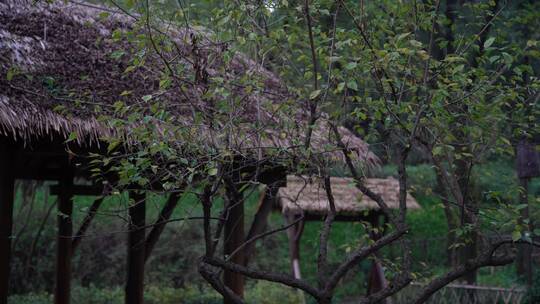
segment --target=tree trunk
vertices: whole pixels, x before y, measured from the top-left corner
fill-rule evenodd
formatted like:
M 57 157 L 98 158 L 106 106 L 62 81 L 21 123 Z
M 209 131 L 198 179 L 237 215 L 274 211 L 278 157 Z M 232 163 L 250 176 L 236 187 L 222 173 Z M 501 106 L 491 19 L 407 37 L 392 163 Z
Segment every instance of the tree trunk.
M 182 194 L 178 193 L 171 193 L 160 213 L 157 220 L 156 220 L 152 229 L 149 233 L 146 239 L 145 243 L 145 261 L 148 260 L 167 223 L 174 211 Z
M 268 217 L 270 214 L 274 206 L 279 188 L 277 185 L 267 185 L 266 189 L 261 192 L 261 196 L 259 200 L 259 206 L 257 211 L 254 216 L 254 218 L 247 236 L 246 237 L 246 241 L 264 232 L 267 226 Z M 254 255 L 256 242 L 251 242 L 246 245 L 244 249 L 245 255 L 245 266 L 248 266 L 250 262 Z
M 532 285 L 532 275 L 533 277 L 532 268 L 532 251 L 533 247 L 528 244 L 521 244 L 518 248 L 518 252 L 516 260 L 517 266 L 517 273 L 525 278 L 528 285 Z M 528 206 L 521 210 L 521 217 L 520 222 L 522 225 L 527 218 L 530 222 L 528 226 L 529 231 L 532 231 L 532 221 L 530 221 L 528 199 L 528 178 L 520 178 L 520 183 L 522 190 L 520 193 L 520 204 L 525 204 Z
M 327 297 L 325 298 L 321 298 L 317 299 L 317 303 L 320 304 L 330 304 L 332 303 L 332 299 L 331 297 Z
M 519 199 L 519 203 L 527 206 L 521 210 L 520 224 L 524 224 L 525 220 L 529 220 L 527 227 L 531 233 L 534 229 L 534 224 L 530 216 L 528 197 L 528 184 L 530 178 L 540 176 L 540 160 L 534 144 L 525 139 L 519 142 L 516 148 L 516 169 L 519 179 L 521 188 Z M 532 251 L 533 247 L 527 244 L 523 244 L 518 247 L 518 255 L 516 261 L 518 274 L 524 276 L 528 285 L 532 285 Z
M 230 256 L 239 246 L 243 244 L 245 236 L 244 233 L 244 207 L 242 194 L 238 191 L 239 187 L 236 185 L 228 185 L 226 193 L 227 197 L 229 210 L 227 220 L 224 227 L 224 253 L 225 257 Z M 244 279 L 243 275 L 231 271 L 225 270 L 223 276 L 224 284 L 229 288 L 237 295 L 242 298 L 244 294 Z M 240 250 L 234 254 L 230 261 L 240 265 L 244 265 L 244 250 Z M 234 304 L 234 302 L 230 299 L 224 298 L 224 304 Z M 237 187 L 234 189 L 230 187 Z
M 435 189 L 435 193 L 440 196 L 444 207 L 444 211 L 447 223 L 448 231 L 446 237 L 447 237 L 446 252 L 446 262 L 447 266 L 453 268 L 457 266 L 458 262 L 458 251 L 454 246 L 458 240 L 455 233 L 455 229 L 458 227 L 456 221 L 456 215 L 453 211 L 451 207 L 450 203 L 448 199 L 448 194 L 444 186 L 444 181 L 442 176 L 442 172 L 436 168 L 436 179 L 437 181 Z
M 145 203 L 145 194 L 134 191 L 130 191 L 129 221 L 128 244 L 127 279 L 125 291 L 125 304 L 143 304 L 144 284 L 145 247 L 145 218 L 146 212 Z

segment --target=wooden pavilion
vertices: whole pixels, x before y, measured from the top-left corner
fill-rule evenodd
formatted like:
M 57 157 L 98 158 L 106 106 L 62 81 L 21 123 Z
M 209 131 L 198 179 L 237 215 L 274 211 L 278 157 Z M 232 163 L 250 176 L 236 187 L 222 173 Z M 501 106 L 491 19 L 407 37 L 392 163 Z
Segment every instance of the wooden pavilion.
M 329 209 L 328 198 L 322 180 L 315 178 L 292 176 L 287 176 L 287 186 L 279 189 L 276 204 L 277 209 L 280 210 L 289 223 L 299 222 L 288 230 L 289 243 L 292 273 L 297 278 L 301 278 L 300 267 L 300 255 L 299 244 L 303 229 L 304 221 L 324 221 Z M 330 181 L 335 202 L 336 214 L 335 221 L 342 221 L 357 222 L 362 221 L 370 223 L 372 227 L 377 227 L 384 231 L 385 218 L 376 202 L 366 196 L 355 186 L 353 178 L 331 177 Z M 365 182 L 366 187 L 382 197 L 390 209 L 399 209 L 399 183 L 395 178 L 367 178 Z M 375 292 L 385 287 L 386 283 L 382 266 L 379 261 L 375 258 L 368 279 L 368 293 Z M 407 199 L 407 209 L 412 210 L 420 209 L 420 205 L 408 192 Z M 380 237 L 380 233 L 372 233 L 370 237 L 375 239 Z M 301 216 L 303 220 L 298 221 Z
M 206 38 L 209 34 L 168 24 L 158 28 L 140 29 L 136 15 L 127 15 L 119 9 L 100 6 L 84 2 L 58 1 L 52 3 L 23 0 L 0 0 L 0 248 L 0 304 L 6 304 L 9 293 L 10 262 L 15 178 L 58 181 L 52 190 L 58 197 L 58 225 L 55 304 L 70 303 L 71 259 L 79 242 L 101 202 L 97 199 L 76 234 L 71 220 L 74 195 L 107 195 L 108 188 L 93 179 L 88 157 L 89 153 L 107 154 L 107 138 L 122 138 L 125 145 L 133 144 L 130 131 L 140 127 L 140 121 L 120 128 L 107 118 L 127 119 L 132 111 L 150 111 L 153 104 L 148 100 L 157 100 L 166 105 L 164 112 L 173 115 L 161 129 L 187 130 L 175 144 L 180 148 L 192 142 L 212 142 L 212 147 L 234 152 L 242 161 L 253 159 L 253 152 L 260 148 L 284 151 L 284 157 L 292 156 L 299 142 L 303 141 L 308 115 L 303 109 L 293 107 L 297 103 L 277 77 L 242 54 L 237 53 L 225 60 L 225 54 L 230 55 L 226 45 Z M 152 229 L 145 228 L 145 189 L 131 187 L 127 247 L 126 303 L 138 304 L 143 302 L 144 264 L 164 227 L 163 221 L 170 217 L 179 197 L 171 194 Z M 259 123 L 260 129 L 239 126 L 232 132 L 227 128 L 214 128 L 198 120 L 212 106 L 204 96 L 208 87 L 218 81 L 225 88 L 244 122 Z M 244 241 L 243 204 L 236 204 L 225 225 L 225 254 L 232 252 Z M 368 168 L 376 165 L 379 159 L 368 150 L 368 145 L 345 128 L 339 128 L 345 143 Z M 323 115 L 313 129 L 312 146 L 315 153 L 332 153 L 325 150 L 331 141 Z M 273 167 L 258 174 L 259 182 L 268 184 L 273 191 L 286 183 L 286 167 Z M 239 295 L 243 292 L 243 276 L 225 271 L 224 283 Z M 146 39 L 132 33 L 137 30 L 151 32 L 164 46 L 162 53 L 152 48 Z M 263 90 L 253 92 L 242 87 L 242 80 L 247 74 L 263 83 Z M 170 65 L 182 70 L 182 77 L 171 80 L 171 85 L 163 86 L 161 80 Z M 276 105 L 291 107 L 291 117 L 276 115 Z M 259 229 L 258 214 L 250 229 L 250 233 Z M 239 254 L 233 262 L 243 263 L 243 256 Z M 254 166 L 242 166 L 243 170 L 252 170 Z M 115 182 L 116 176 L 107 176 L 110 182 Z M 161 39 L 166 34 L 174 39 Z M 163 137 L 169 137 L 170 133 L 164 132 Z M 264 130 L 262 138 L 259 130 Z

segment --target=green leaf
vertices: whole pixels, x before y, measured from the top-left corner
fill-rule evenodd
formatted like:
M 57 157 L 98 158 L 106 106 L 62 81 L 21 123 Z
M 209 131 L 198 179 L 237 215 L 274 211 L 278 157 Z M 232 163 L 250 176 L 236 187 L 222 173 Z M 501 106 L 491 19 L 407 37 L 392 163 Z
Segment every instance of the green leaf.
M 340 60 L 342 58 L 339 56 L 332 56 L 327 59 L 331 62 L 336 62 Z
M 521 237 L 521 232 L 516 230 L 517 231 L 513 231 L 512 234 L 512 239 L 514 242 L 519 240 Z
M 504 60 L 506 64 L 508 64 L 512 63 L 513 59 L 513 57 L 509 54 L 505 52 L 503 52 L 502 55 Z
M 436 146 L 435 148 L 434 146 L 432 153 L 433 151 L 433 155 L 438 156 L 438 155 L 442 155 L 443 153 L 443 148 L 440 146 Z
M 123 50 L 119 50 L 112 52 L 110 55 L 110 56 L 112 59 L 116 59 L 117 60 L 121 58 L 125 53 Z
M 13 78 L 17 73 L 16 69 L 12 67 L 8 69 L 6 76 L 7 81 L 11 81 Z
M 67 140 L 66 139 L 66 143 L 69 142 L 73 141 L 73 140 L 77 139 L 77 133 L 75 132 L 71 132 Z
M 166 89 L 170 87 L 171 83 L 171 79 L 169 78 L 165 78 L 161 80 L 160 80 L 159 84 L 159 88 L 162 89 Z
M 147 102 L 152 99 L 152 95 L 144 95 L 146 96 L 142 96 L 143 101 Z
M 105 19 L 109 17 L 110 15 L 110 13 L 106 12 L 102 12 L 100 13 L 99 14 L 99 18 L 101 19 Z
M 486 49 L 490 47 L 494 42 L 495 41 L 495 37 L 490 37 L 492 38 L 488 38 L 484 43 L 484 48 Z
M 347 87 L 351 89 L 356 91 L 358 90 L 358 86 L 355 80 L 351 80 L 347 82 Z
M 414 40 L 410 40 L 409 42 L 413 47 L 420 48 L 424 45 L 419 41 L 412 39 Z
M 129 73 L 135 70 L 136 68 L 136 66 L 135 65 L 131 65 L 127 67 L 124 71 L 124 73 Z
M 396 39 L 398 41 L 402 40 L 403 39 L 411 34 L 410 32 L 406 32 L 408 33 L 403 33 L 397 36 Z
M 318 90 L 316 90 L 312 92 L 311 93 L 309 97 L 311 100 L 315 99 L 320 95 L 321 91 L 320 89 Z
M 493 63 L 500 59 L 500 56 L 498 55 L 496 55 L 489 58 L 490 63 Z
M 237 36 L 237 41 L 241 44 L 239 45 L 244 45 L 246 43 L 246 39 L 242 36 Z
M 216 168 L 212 168 L 208 170 L 208 174 L 209 176 L 213 176 L 217 175 L 218 171 L 218 169 Z
M 350 62 L 344 67 L 348 70 L 351 70 L 357 67 L 357 63 L 355 62 Z
M 116 140 L 111 142 L 110 142 L 108 146 L 107 151 L 109 153 L 115 149 L 115 148 L 119 146 L 120 142 L 121 141 Z
M 360 120 L 365 121 L 367 119 L 367 115 L 366 114 L 362 112 L 358 112 L 357 115 L 357 116 Z

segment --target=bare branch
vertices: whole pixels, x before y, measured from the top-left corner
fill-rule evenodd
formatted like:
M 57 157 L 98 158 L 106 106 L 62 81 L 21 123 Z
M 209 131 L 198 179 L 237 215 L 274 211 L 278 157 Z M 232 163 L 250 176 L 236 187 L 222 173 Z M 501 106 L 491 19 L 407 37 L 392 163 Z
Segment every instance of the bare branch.
M 319 298 L 320 294 L 318 290 L 310 286 L 305 280 L 297 279 L 288 274 L 280 273 L 272 273 L 264 271 L 250 269 L 244 266 L 229 262 L 217 258 L 207 257 L 202 259 L 205 263 L 228 270 L 232 272 L 239 273 L 246 276 L 254 279 L 258 279 L 265 280 L 273 282 L 281 283 L 285 285 L 300 289 L 315 297 L 315 298 Z
M 324 288 L 325 280 L 327 276 L 327 257 L 328 245 L 329 237 L 332 225 L 336 215 L 336 210 L 334 198 L 331 187 L 330 178 L 328 175 L 324 175 L 324 187 L 326 194 L 328 198 L 329 207 L 329 211 L 326 217 L 322 228 L 320 233 L 319 240 L 319 252 L 317 261 L 318 275 L 318 280 L 319 288 Z

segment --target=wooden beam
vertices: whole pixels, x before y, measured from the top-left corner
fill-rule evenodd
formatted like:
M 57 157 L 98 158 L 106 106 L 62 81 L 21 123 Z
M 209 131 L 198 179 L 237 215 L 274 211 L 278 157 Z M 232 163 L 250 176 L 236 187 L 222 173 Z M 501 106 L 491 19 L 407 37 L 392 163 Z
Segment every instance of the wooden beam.
M 103 188 L 102 186 L 90 185 L 72 185 L 70 191 L 73 195 L 90 196 L 98 196 L 103 195 Z M 50 188 L 50 193 L 53 195 L 58 195 L 60 194 L 62 190 L 60 185 L 51 185 Z
M 127 271 L 127 277 L 125 291 L 125 304 L 143 304 L 144 282 L 145 246 L 145 232 L 146 200 L 144 192 L 130 191 L 130 205 L 128 210 L 129 216 L 128 248 Z
M 263 184 L 265 184 L 274 188 L 285 187 L 287 186 L 287 168 L 281 165 L 274 164 L 267 167 L 263 168 L 258 177 L 257 181 Z M 251 171 L 256 173 L 256 170 Z
M 336 215 L 335 219 L 333 220 L 336 222 L 361 222 L 361 221 L 365 222 L 370 220 L 373 211 L 370 211 L 367 216 L 361 215 L 352 216 L 346 215 Z M 322 214 L 317 214 L 304 212 L 304 221 L 309 222 L 324 222 L 326 215 Z
M 70 190 L 74 179 L 70 173 L 65 173 L 59 184 L 61 190 L 58 199 L 58 231 L 57 248 L 56 271 L 56 281 L 54 298 L 55 300 L 55 304 L 69 304 L 70 302 L 71 265 L 72 251 L 72 224 L 73 196 Z
M 100 197 L 95 200 L 91 206 L 82 223 L 79 229 L 75 235 L 73 236 L 72 245 L 72 254 L 76 249 L 80 243 L 83 237 L 90 225 L 103 201 L 103 197 Z
M 145 243 L 145 261 L 147 261 L 151 254 L 161 234 L 164 229 L 167 222 L 170 218 L 174 210 L 177 205 L 180 198 L 181 194 L 176 192 L 170 194 L 168 199 L 154 224 L 152 229 L 149 233 Z
M 224 255 L 227 257 L 231 255 L 244 241 L 244 207 L 242 194 L 239 190 L 238 185 L 226 185 L 226 196 L 229 208 L 228 215 L 224 228 Z M 243 297 L 244 293 L 244 277 L 240 274 L 225 270 L 223 277 L 225 286 L 232 290 L 238 297 Z M 230 260 L 232 262 L 240 265 L 244 265 L 244 250 L 238 250 Z M 224 304 L 233 304 L 232 299 L 224 298 Z
M 279 188 L 277 185 L 270 184 L 261 193 L 259 200 L 259 205 L 256 213 L 255 214 L 247 236 L 246 237 L 245 242 L 260 234 L 263 233 L 267 226 L 267 219 L 271 212 L 274 207 L 276 201 Z M 255 249 L 256 242 L 249 242 L 245 247 L 245 265 L 248 265 L 254 253 Z
M 7 304 L 7 300 L 9 292 L 10 264 L 11 252 L 11 245 L 13 218 L 14 183 L 13 172 L 13 152 L 10 146 L 10 144 L 0 139 L 0 304 Z

